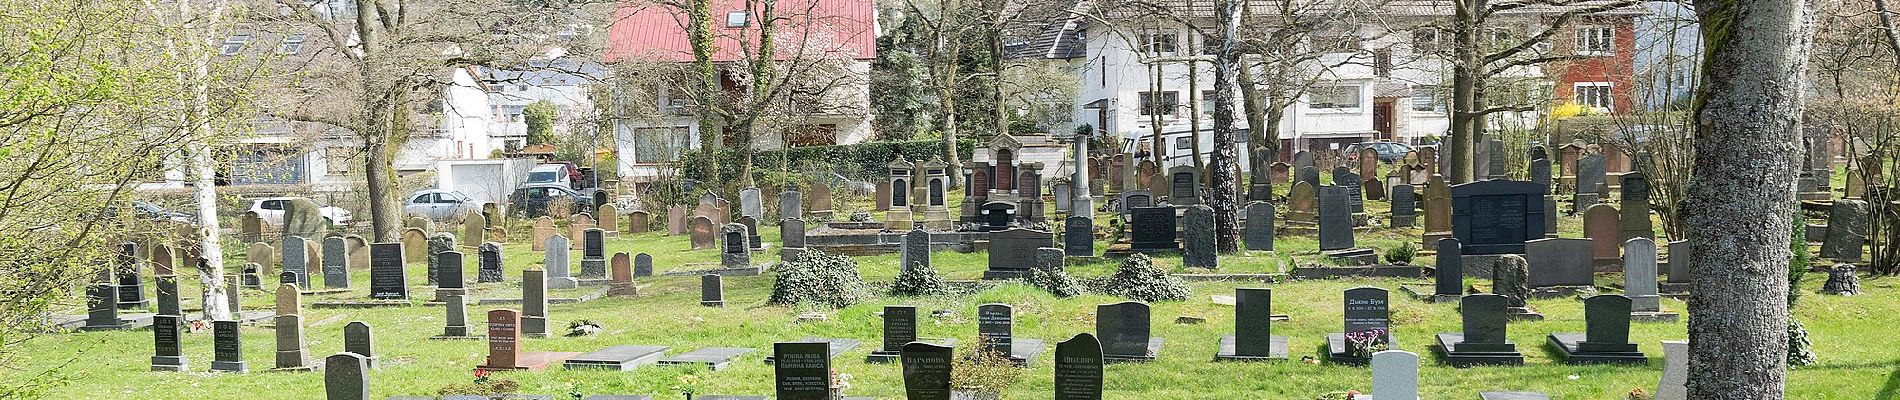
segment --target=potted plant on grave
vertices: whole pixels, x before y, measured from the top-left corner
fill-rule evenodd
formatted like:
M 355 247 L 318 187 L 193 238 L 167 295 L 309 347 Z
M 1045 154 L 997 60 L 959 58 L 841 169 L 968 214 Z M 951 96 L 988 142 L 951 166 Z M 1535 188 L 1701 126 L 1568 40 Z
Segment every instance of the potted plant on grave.
M 1006 356 L 997 352 L 978 350 L 972 354 L 956 358 L 953 362 L 951 372 L 952 400 L 999 400 L 1003 391 L 1021 380 L 1022 370 Z M 988 346 L 978 345 L 976 349 L 984 349 Z
M 1371 329 L 1369 330 L 1345 333 L 1345 340 L 1348 348 L 1349 356 L 1357 358 L 1366 358 L 1377 352 L 1390 349 L 1387 339 L 1387 331 L 1383 329 Z
M 698 390 L 700 380 L 697 375 L 689 374 L 678 376 L 678 383 L 673 388 L 674 391 L 678 392 L 687 400 L 692 400 Z

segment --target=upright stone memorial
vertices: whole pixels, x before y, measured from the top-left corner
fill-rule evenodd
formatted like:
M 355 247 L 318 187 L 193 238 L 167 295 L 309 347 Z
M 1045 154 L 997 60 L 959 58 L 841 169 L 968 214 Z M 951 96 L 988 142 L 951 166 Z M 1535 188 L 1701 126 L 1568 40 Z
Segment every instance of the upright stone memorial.
M 1634 343 L 1629 343 L 1629 334 L 1631 302 L 1628 297 L 1621 295 L 1596 295 L 1585 299 L 1585 312 L 1586 332 L 1581 334 L 1573 333 L 1553 333 L 1548 336 L 1549 343 L 1568 364 L 1612 363 L 1641 365 L 1647 363 L 1647 358 Z
M 1392 192 L 1390 196 L 1391 214 L 1391 227 L 1409 227 L 1414 226 L 1418 216 L 1417 199 L 1414 186 L 1406 184 L 1392 186 Z
M 479 337 L 469 335 L 466 310 L 466 295 L 462 293 L 443 295 L 443 301 L 445 309 L 445 316 L 444 333 L 432 339 L 475 339 Z
M 323 255 L 322 259 L 325 287 L 336 289 L 348 289 L 350 285 L 349 271 L 351 258 L 348 252 L 346 241 L 341 237 L 327 237 L 323 243 Z
M 633 260 L 634 268 L 633 276 L 637 278 L 644 277 L 650 277 L 654 275 L 653 264 L 653 260 L 652 256 L 646 253 L 639 253 L 635 255 Z
M 1822 243 L 1820 257 L 1842 261 L 1855 262 L 1860 261 L 1869 225 L 1869 209 L 1866 201 L 1852 199 L 1840 199 L 1834 201 L 1829 211 L 1827 219 L 1828 224 Z
M 1618 240 L 1619 212 L 1615 207 L 1609 204 L 1596 204 L 1588 207 L 1583 213 L 1583 236 L 1592 241 L 1593 245 L 1591 251 L 1592 262 L 1595 266 L 1602 267 L 1607 271 L 1609 266 L 1621 264 L 1619 249 L 1620 240 Z
M 807 245 L 806 231 L 807 225 L 803 219 L 795 218 L 781 220 L 779 225 L 781 261 L 789 261 L 793 260 L 804 251 Z M 754 231 L 752 235 L 756 236 L 758 232 Z
M 182 372 L 188 370 L 188 360 L 183 354 L 181 348 L 181 334 L 183 326 L 183 317 L 179 315 L 166 315 L 162 314 L 153 316 L 154 354 L 151 360 L 151 371 L 160 371 Z
M 436 268 L 442 264 L 438 262 L 437 258 L 439 254 L 446 252 L 456 251 L 455 236 L 447 233 L 438 233 L 428 238 L 426 279 L 428 284 L 433 285 L 438 285 L 437 279 L 440 275 Z
M 377 358 L 374 351 L 375 341 L 370 327 L 367 323 L 360 321 L 352 321 L 344 326 L 344 351 L 361 356 L 365 361 L 367 368 L 375 368 Z
M 706 274 L 701 276 L 701 302 L 702 306 L 717 307 L 724 307 L 723 294 L 723 287 L 722 276 L 717 274 Z
M 1344 329 L 1342 333 L 1330 333 L 1327 338 L 1327 349 L 1330 360 L 1334 363 L 1353 365 L 1364 365 L 1372 355 L 1360 350 L 1361 348 L 1374 349 L 1383 347 L 1397 349 L 1399 345 L 1390 331 L 1389 293 L 1384 289 L 1375 287 L 1357 287 L 1344 291 Z
M 1666 312 L 1661 308 L 1658 282 L 1657 247 L 1650 239 L 1639 237 L 1630 239 L 1625 245 L 1626 255 L 1624 259 L 1625 293 L 1631 300 L 1632 320 L 1644 322 L 1656 322 L 1675 323 L 1679 318 L 1679 314 L 1672 312 Z
M 953 347 L 917 342 L 903 345 L 901 351 L 902 376 L 907 400 L 951 400 L 952 379 Z
M 1306 184 L 1306 182 L 1297 182 L 1290 188 L 1287 200 L 1286 218 L 1290 225 L 1297 224 L 1311 225 L 1317 223 L 1317 210 L 1318 204 L 1316 186 Z
M 1649 202 L 1650 194 L 1648 181 L 1641 171 L 1627 173 L 1621 176 L 1620 197 L 1621 213 L 1620 217 L 1619 236 L 1615 243 L 1622 243 L 1630 239 L 1639 237 L 1651 239 L 1655 238 L 1653 224 L 1650 217 L 1651 208 Z
M 1132 208 L 1129 224 L 1131 229 L 1130 250 L 1137 252 L 1172 251 L 1179 249 L 1176 240 L 1176 220 L 1174 207 L 1161 206 L 1159 207 L 1136 207 Z
M 1693 263 L 1688 242 L 1684 241 L 1673 241 L 1668 244 L 1668 268 L 1666 284 L 1661 285 L 1666 288 L 1671 287 L 1683 288 L 1689 285 L 1693 280 L 1690 267 Z M 1686 292 L 1685 288 L 1680 292 Z
M 1054 387 L 1056 400 L 1101 400 L 1103 396 L 1105 355 L 1102 344 L 1093 335 L 1082 333 L 1067 341 L 1058 343 L 1055 350 Z
M 1415 353 L 1399 350 L 1387 350 L 1372 354 L 1370 358 L 1372 373 L 1372 394 L 1376 400 L 1419 400 L 1418 388 L 1419 358 Z
M 1364 202 L 1361 175 L 1352 172 L 1350 168 L 1340 164 L 1332 172 L 1333 186 L 1346 190 L 1345 203 L 1350 206 L 1350 214 L 1364 214 Z M 1324 200 L 1321 205 L 1324 207 Z M 1326 189 L 1321 188 L 1322 192 Z
M 1661 345 L 1664 351 L 1664 365 L 1662 377 L 1654 394 L 1653 400 L 1688 400 L 1686 385 L 1688 370 L 1689 347 L 1687 341 L 1662 341 Z
M 780 218 L 803 218 L 803 211 L 801 193 L 794 190 L 787 190 L 779 193 L 779 206 Z
M 437 254 L 435 260 L 439 265 L 434 269 L 438 275 L 435 280 L 438 284 L 434 299 L 439 300 L 451 294 L 468 294 L 464 272 L 464 256 L 462 252 L 450 251 Z
M 463 232 L 459 240 L 465 248 L 473 249 L 477 247 L 482 243 L 486 241 L 486 232 L 488 225 L 485 217 L 478 214 L 471 213 L 465 217 L 462 223 Z
M 1246 220 L 1243 235 L 1246 250 L 1273 251 L 1274 247 L 1276 210 L 1273 204 L 1265 201 L 1256 201 L 1247 205 L 1245 210 Z
M 774 378 L 777 400 L 834 400 L 835 396 L 832 386 L 831 345 L 825 342 L 782 342 L 774 344 Z
M 403 300 L 408 298 L 406 271 L 404 267 L 404 248 L 402 243 L 375 243 L 370 246 L 371 282 L 371 298 L 387 300 Z
M 309 288 L 309 268 L 307 256 L 307 245 L 304 238 L 296 236 L 285 236 L 281 242 L 280 253 L 282 272 L 294 273 L 296 277 L 296 283 L 299 288 Z M 126 300 L 123 292 L 120 297 L 123 304 Z M 121 282 L 122 292 L 126 284 Z
M 1145 362 L 1154 360 L 1163 343 L 1162 338 L 1151 336 L 1150 307 L 1145 303 L 1130 301 L 1117 302 L 1119 303 L 1097 305 L 1097 336 L 1105 338 L 1102 342 L 1103 358 L 1109 362 Z
M 1606 179 L 1605 157 L 1601 154 L 1590 154 L 1580 157 L 1577 161 L 1577 174 L 1574 180 L 1573 208 L 1580 210 L 1600 202 L 1600 197 L 1605 189 Z
M 608 296 L 638 296 L 639 288 L 633 281 L 634 274 L 629 255 L 624 252 L 617 252 L 611 260 L 609 289 Z
M 548 287 L 552 289 L 572 289 L 578 287 L 579 281 L 571 275 L 569 242 L 567 238 L 556 234 L 545 239 L 544 261 L 543 266 L 547 272 L 548 278 Z
M 1169 168 L 1168 172 L 1169 198 L 1170 202 L 1177 205 L 1192 205 L 1200 203 L 1200 175 L 1198 170 L 1191 165 L 1180 165 Z
M 1209 206 L 1196 204 L 1188 207 L 1183 218 L 1184 224 L 1183 235 L 1183 266 L 1192 267 L 1213 269 L 1218 268 L 1217 242 L 1213 209 Z
M 1543 238 L 1546 230 L 1543 225 L 1546 219 L 1542 192 L 1546 187 L 1527 181 L 1492 180 L 1455 185 L 1451 188 L 1453 233 L 1463 246 L 1463 255 L 1520 254 L 1525 252 L 1525 241 Z
M 582 232 L 583 249 L 583 258 L 580 263 L 581 267 L 578 278 L 585 279 L 600 279 L 606 277 L 607 261 L 604 246 L 604 231 L 596 229 L 589 229 Z
M 1037 339 L 1015 337 L 1013 333 L 1013 306 L 992 303 L 978 306 L 977 321 L 979 345 L 984 350 L 1004 355 L 1019 366 L 1023 366 L 1033 361 L 1043 351 L 1043 340 Z
M 1594 284 L 1590 253 L 1593 244 L 1590 239 L 1565 238 L 1549 238 L 1530 241 L 1526 245 L 1526 253 L 1524 257 L 1529 263 L 1529 284 L 1539 297 L 1558 297 L 1588 290 Z
M 1064 230 L 1063 235 L 1065 256 L 1074 257 L 1095 257 L 1094 245 L 1095 243 L 1093 218 L 1085 215 L 1071 215 L 1064 220 Z
M 876 363 L 888 363 L 897 360 L 902 352 L 905 344 L 918 341 L 917 310 L 915 306 L 885 306 L 883 313 L 883 340 L 882 345 L 879 349 L 873 350 L 867 358 L 867 362 Z
M 368 371 L 371 367 L 367 357 L 349 352 L 343 352 L 325 357 L 324 388 L 326 395 L 326 400 L 371 400 L 371 395 Z
M 151 251 L 149 258 L 153 268 L 157 315 L 183 315 L 182 308 L 180 303 L 178 282 L 175 269 L 175 260 L 184 256 L 174 257 L 172 247 L 164 244 L 158 244 L 150 247 Z
M 538 338 L 544 338 L 549 336 L 548 319 L 548 305 L 544 270 L 530 268 L 522 271 L 522 302 L 523 308 L 520 315 L 520 333 L 529 337 Z
M 1288 344 L 1286 336 L 1273 336 L 1271 328 L 1271 304 L 1272 290 L 1267 288 L 1237 288 L 1235 298 L 1235 331 L 1233 335 L 1226 336 L 1221 339 L 1215 359 L 1220 360 L 1247 361 L 1287 359 L 1288 355 Z
M 1434 302 L 1448 302 L 1457 300 L 1464 292 L 1464 288 L 1462 268 L 1462 247 L 1456 238 L 1445 238 L 1439 240 L 1436 247 L 1435 283 L 1433 294 Z
M 721 233 L 722 241 L 721 263 L 723 268 L 730 269 L 736 269 L 747 268 L 751 266 L 748 228 L 744 224 L 731 223 L 724 226 Z
M 1348 188 L 1336 186 L 1327 186 L 1319 188 L 1319 248 L 1323 251 L 1350 249 L 1356 246 L 1352 230 L 1353 226 L 1352 214 L 1348 200 L 1351 192 Z
M 488 312 L 487 335 L 489 353 L 484 363 L 476 367 L 477 370 L 494 371 L 510 371 L 519 370 L 538 371 L 573 356 L 578 353 L 524 352 L 520 344 L 520 312 L 509 309 L 496 309 Z
M 276 345 L 276 361 L 274 370 L 307 370 L 312 368 L 306 353 L 301 314 L 278 314 L 275 319 Z M 295 292 L 295 286 L 287 286 L 279 291 L 287 289 Z
M 241 342 L 240 327 L 240 322 L 233 320 L 219 320 L 213 322 L 214 359 L 210 366 L 211 371 L 218 372 L 233 372 L 242 373 L 250 371 L 242 354 L 243 347 Z
M 1423 204 L 1425 213 L 1424 218 L 1424 234 L 1421 241 L 1421 247 L 1429 249 L 1437 243 L 1438 239 L 1453 237 L 1452 221 L 1453 217 L 1453 208 L 1451 190 L 1442 176 L 1432 175 L 1426 179 Z
M 764 218 L 764 211 L 762 203 L 762 194 L 760 189 L 756 187 L 743 188 L 739 193 L 741 215 L 757 218 Z
M 748 248 L 754 251 L 762 251 L 764 248 L 761 236 L 759 234 L 758 222 L 755 218 L 745 217 L 741 217 L 735 222 L 746 227 L 746 241 Z
M 491 242 L 486 242 L 479 247 L 478 262 L 478 283 L 497 283 L 503 281 L 503 264 L 502 251 L 499 243 Z
M 988 268 L 984 273 L 984 279 L 1012 279 L 1025 275 L 1032 266 L 1039 248 L 1054 247 L 1052 232 L 1018 228 L 1012 228 L 1005 230 L 991 233 L 988 254 Z
M 716 228 L 712 220 L 703 216 L 694 216 L 686 222 L 686 228 L 690 234 L 691 249 L 696 250 L 712 248 L 715 244 Z
M 1462 333 L 1438 333 L 1435 349 L 1445 358 L 1447 363 L 1456 367 L 1465 367 L 1477 365 L 1523 365 L 1523 355 L 1516 350 L 1516 346 L 1507 336 L 1507 311 L 1512 299 L 1496 294 L 1474 294 L 1464 296 L 1459 304 L 1463 323 Z

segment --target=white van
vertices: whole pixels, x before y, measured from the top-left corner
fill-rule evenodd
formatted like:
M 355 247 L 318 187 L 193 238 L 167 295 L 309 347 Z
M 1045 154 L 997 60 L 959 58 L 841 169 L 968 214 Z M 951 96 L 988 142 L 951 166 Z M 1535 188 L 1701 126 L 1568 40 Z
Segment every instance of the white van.
M 554 183 L 566 187 L 573 188 L 573 181 L 571 176 L 567 170 L 568 166 L 565 164 L 551 163 L 549 164 L 541 164 L 529 170 L 525 184 L 549 183 Z
M 1194 153 L 1193 138 L 1191 127 L 1185 124 L 1164 125 L 1161 136 L 1166 147 L 1166 158 L 1157 161 L 1162 172 L 1176 165 L 1195 165 L 1194 159 L 1188 158 Z M 1154 130 L 1144 126 L 1122 132 L 1122 152 L 1135 154 L 1142 150 L 1148 150 L 1147 154 L 1152 154 L 1151 146 Z M 1248 172 L 1250 155 L 1249 144 L 1250 130 L 1237 120 L 1235 138 L 1239 167 L 1242 173 Z M 1203 123 L 1200 128 L 1200 156 L 1203 163 L 1208 162 L 1213 150 L 1213 135 L 1211 123 Z

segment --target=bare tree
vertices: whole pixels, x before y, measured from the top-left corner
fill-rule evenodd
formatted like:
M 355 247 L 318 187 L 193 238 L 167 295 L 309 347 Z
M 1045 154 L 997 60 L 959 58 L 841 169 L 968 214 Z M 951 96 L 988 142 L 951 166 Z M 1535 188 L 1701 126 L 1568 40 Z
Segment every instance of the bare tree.
M 1695 1 L 1706 44 L 1704 75 L 1695 109 L 1697 134 L 1696 175 L 1689 188 L 1685 220 L 1697 277 L 1691 290 L 1689 327 L 1690 345 L 1688 397 L 1702 399 L 1781 399 L 1784 395 L 1788 340 L 1788 276 L 1791 229 L 1795 229 L 1793 185 L 1797 164 L 1791 155 L 1801 154 L 1799 137 L 1813 29 L 1812 3 L 1802 0 L 1740 2 Z

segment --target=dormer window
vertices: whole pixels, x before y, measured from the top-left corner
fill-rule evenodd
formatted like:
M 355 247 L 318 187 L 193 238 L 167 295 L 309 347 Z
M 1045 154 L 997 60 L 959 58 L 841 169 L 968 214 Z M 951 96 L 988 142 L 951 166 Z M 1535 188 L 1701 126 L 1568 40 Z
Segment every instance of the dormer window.
M 239 53 L 251 39 L 251 35 L 247 34 L 233 34 L 226 39 L 221 46 L 220 51 L 221 55 L 230 56 Z
M 285 36 L 276 52 L 281 55 L 294 55 L 298 53 L 305 42 L 306 38 L 306 34 L 294 34 Z
M 729 11 L 726 16 L 726 26 L 729 28 L 739 28 L 746 27 L 748 23 L 748 13 L 745 11 Z

